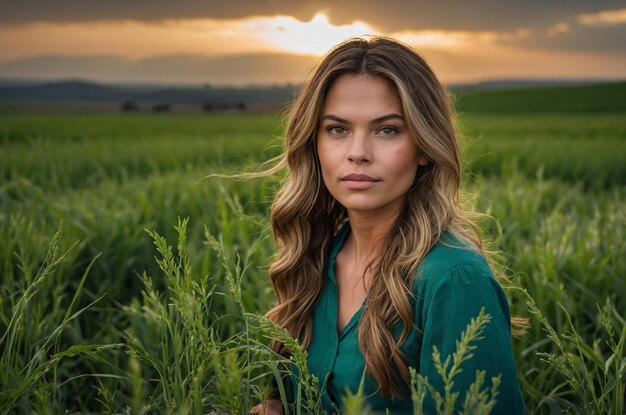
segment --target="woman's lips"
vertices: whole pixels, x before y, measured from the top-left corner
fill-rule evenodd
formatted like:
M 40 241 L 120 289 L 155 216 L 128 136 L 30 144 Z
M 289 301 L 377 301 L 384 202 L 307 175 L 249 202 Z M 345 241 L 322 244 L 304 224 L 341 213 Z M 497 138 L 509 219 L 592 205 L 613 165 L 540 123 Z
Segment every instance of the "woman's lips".
M 350 174 L 341 178 L 341 182 L 348 188 L 352 190 L 364 190 L 373 187 L 381 180 L 376 178 L 362 174 Z

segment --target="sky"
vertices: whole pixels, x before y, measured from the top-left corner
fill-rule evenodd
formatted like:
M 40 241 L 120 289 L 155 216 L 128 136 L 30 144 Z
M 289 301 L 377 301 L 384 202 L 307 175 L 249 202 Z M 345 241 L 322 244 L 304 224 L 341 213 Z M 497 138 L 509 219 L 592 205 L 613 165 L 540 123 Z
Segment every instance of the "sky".
M 626 0 L 441 0 L 437 1 L 403 0 L 320 0 L 304 1 L 282 0 L 189 0 L 181 1 L 149 0 L 110 0 L 106 2 L 91 0 L 0 0 L 0 78 L 49 80 L 76 79 L 111 82 L 179 84 L 250 85 L 299 83 L 325 52 L 338 43 L 352 36 L 390 36 L 409 44 L 425 57 L 445 84 L 471 83 L 489 80 L 540 79 L 626 79 Z

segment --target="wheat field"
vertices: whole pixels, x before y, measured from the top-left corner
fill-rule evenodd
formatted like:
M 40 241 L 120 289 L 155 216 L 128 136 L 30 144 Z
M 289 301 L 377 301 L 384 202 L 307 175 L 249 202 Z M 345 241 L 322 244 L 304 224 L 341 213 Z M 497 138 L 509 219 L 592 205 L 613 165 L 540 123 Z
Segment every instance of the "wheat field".
M 275 249 L 267 225 L 270 204 L 281 178 L 234 180 L 207 175 L 254 170 L 281 151 L 282 117 L 274 113 L 173 114 L 63 113 L 40 114 L 6 110 L 0 113 L 0 412 L 5 413 L 244 413 L 266 395 L 273 378 L 286 369 L 268 347 L 270 339 L 286 335 L 261 317 L 274 301 L 266 271 Z M 626 123 L 623 109 L 595 112 L 583 108 L 556 112 L 496 112 L 463 110 L 458 121 L 466 160 L 462 195 L 465 205 L 492 216 L 481 223 L 484 233 L 505 264 L 512 314 L 531 320 L 527 333 L 512 339 L 528 413 L 624 413 L 626 357 Z M 309 412 L 317 414 L 315 380 L 310 378 L 300 401 Z M 346 412 L 366 412 L 362 398 L 345 396 Z M 303 365 L 302 354 L 295 353 L 295 364 Z

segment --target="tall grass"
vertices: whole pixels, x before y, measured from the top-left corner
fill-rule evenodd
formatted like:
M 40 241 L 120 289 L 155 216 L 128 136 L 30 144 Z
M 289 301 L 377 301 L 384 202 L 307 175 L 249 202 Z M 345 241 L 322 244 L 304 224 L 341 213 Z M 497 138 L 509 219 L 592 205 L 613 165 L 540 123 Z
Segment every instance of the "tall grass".
M 307 369 L 307 353 L 287 331 L 262 315 L 247 312 L 242 300 L 242 283 L 250 255 L 237 259 L 233 267 L 223 244 L 207 232 L 207 241 L 221 259 L 229 287 L 229 293 L 220 293 L 208 276 L 194 277 L 186 247 L 187 219 L 177 224 L 178 241 L 175 251 L 162 236 L 150 231 L 159 256 L 156 260 L 167 282 L 167 289 L 162 296 L 154 287 L 153 278 L 145 274 L 142 278 L 144 284 L 143 303 L 124 308 L 132 323 L 125 336 L 127 349 L 131 356 L 144 363 L 154 381 L 132 380 L 133 414 L 157 411 L 200 414 L 212 411 L 220 413 L 245 413 L 254 403 L 265 398 L 258 386 L 262 379 L 274 376 L 275 384 L 281 386 L 280 395 L 286 413 L 324 414 L 321 404 L 320 381 Z M 482 309 L 480 314 L 470 322 L 457 343 L 457 351 L 443 361 L 437 348 L 433 348 L 433 361 L 446 386 L 443 396 L 431 386 L 428 379 L 412 372 L 415 386 L 413 396 L 417 413 L 421 413 L 422 396 L 418 397 L 417 390 L 424 390 L 432 394 L 439 414 L 452 414 L 460 392 L 452 392 L 455 375 L 461 372 L 463 363 L 471 359 L 476 346 L 471 343 L 480 340 L 483 328 L 491 319 Z M 499 378 L 492 379 L 492 389 L 482 389 L 484 372 L 477 371 L 475 383 L 468 389 L 463 407 L 466 414 L 489 414 L 496 401 Z M 361 414 L 367 411 L 367 404 L 361 390 L 356 394 L 347 393 L 343 400 L 347 413 Z M 213 316 L 211 310 L 216 295 L 223 295 L 238 306 L 238 313 Z M 287 379 L 297 373 L 299 383 L 297 387 L 294 402 L 287 402 L 282 379 Z M 293 353 L 288 360 L 273 353 L 269 341 L 282 341 Z M 220 325 L 231 324 L 231 318 L 244 324 L 238 332 L 227 337 L 221 335 Z M 147 395 L 149 404 L 141 404 Z
M 266 270 L 275 250 L 266 225 L 274 180 L 236 181 L 202 178 L 213 172 L 238 171 L 278 153 L 274 137 L 281 133 L 277 115 L 76 115 L 72 116 L 4 114 L 0 116 L 0 296 L 0 410 L 6 412 L 82 411 L 147 413 L 164 410 L 180 413 L 216 412 L 243 413 L 268 394 L 273 379 L 281 379 L 294 366 L 271 352 L 268 337 L 285 336 L 260 317 L 274 301 Z M 469 161 L 463 188 L 478 209 L 496 218 L 484 227 L 506 258 L 512 281 L 526 291 L 508 289 L 513 315 L 532 317 L 529 333 L 512 339 L 528 412 L 617 413 L 624 412 L 624 328 L 626 257 L 625 161 L 626 126 L 621 117 L 610 115 L 465 115 L 460 119 Z M 305 376 L 299 404 L 287 409 L 316 410 L 319 381 Z M 357 393 L 345 399 L 352 412 L 367 409 Z M 170 251 L 166 243 L 182 236 L 186 242 Z M 301 354 L 295 366 L 306 373 Z M 189 226 L 178 222 L 178 217 L 190 217 Z M 56 235 L 60 223 L 64 236 Z
M 67 260 L 67 252 L 59 253 L 60 230 L 51 239 L 42 264 L 36 270 L 33 263 L 18 255 L 20 272 L 19 279 L 9 282 L 13 290 L 0 304 L 2 311 L 3 334 L 0 338 L 0 378 L 2 382 L 2 397 L 0 401 L 0 409 L 3 413 L 11 411 L 30 412 L 35 411 L 41 413 L 55 410 L 58 401 L 66 398 L 62 395 L 61 382 L 66 377 L 63 383 L 71 381 L 71 374 L 62 360 L 75 358 L 92 359 L 96 362 L 102 361 L 98 354 L 104 350 L 119 348 L 122 344 L 97 344 L 64 346 L 62 336 L 76 327 L 76 322 L 92 304 L 76 310 L 75 306 L 95 257 L 84 273 L 68 304 L 65 297 L 64 286 L 55 286 L 56 269 L 62 262 Z
M 465 139 L 465 158 L 468 170 L 471 174 L 491 177 L 506 178 L 517 172 L 521 173 L 532 179 L 541 171 L 546 178 L 554 178 L 572 185 L 581 185 L 585 191 L 606 190 L 626 185 L 626 167 L 623 162 L 626 151 L 626 125 L 623 114 L 562 114 L 558 115 L 534 114 L 499 115 L 491 114 L 467 114 L 460 116 L 461 132 Z

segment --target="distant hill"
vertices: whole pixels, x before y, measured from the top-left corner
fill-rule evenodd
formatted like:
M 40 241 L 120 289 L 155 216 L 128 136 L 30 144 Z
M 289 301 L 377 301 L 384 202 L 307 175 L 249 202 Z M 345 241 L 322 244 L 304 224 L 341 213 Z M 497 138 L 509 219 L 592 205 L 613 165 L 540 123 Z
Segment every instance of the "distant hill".
M 455 105 L 458 111 L 469 113 L 561 113 L 587 113 L 626 112 L 626 82 L 601 83 L 590 85 L 575 85 L 559 86 L 504 88 L 475 88 L 459 89 L 455 91 Z
M 95 102 L 109 102 L 119 100 L 121 96 L 127 95 L 129 91 L 124 91 L 116 87 L 101 85 L 87 82 L 75 81 L 68 81 L 66 82 L 59 82 L 29 85 L 17 85 L 0 87 L 0 96 L 3 101 L 32 101 L 65 102 L 88 101 Z
M 35 84 L 11 84 L 7 82 L 0 84 L 0 101 L 8 102 L 33 103 L 119 103 L 129 101 L 139 104 L 199 105 L 212 104 L 217 106 L 224 105 L 232 105 L 240 103 L 249 104 L 283 104 L 293 99 L 294 87 L 289 85 L 239 88 L 227 87 L 212 87 L 208 86 L 188 87 L 133 86 L 113 85 L 107 85 L 81 81 L 66 81 Z
M 62 104 L 105 104 L 120 105 L 125 102 L 140 105 L 194 106 L 215 109 L 263 107 L 279 108 L 292 100 L 296 92 L 293 85 L 247 87 L 201 86 L 195 87 L 166 87 L 150 85 L 110 85 L 81 81 L 50 82 L 46 83 L 0 81 L 0 102 L 28 104 L 33 103 L 49 105 Z M 466 113 L 547 113 L 570 112 L 578 113 L 609 112 L 626 112 L 626 81 L 591 84 L 566 83 L 557 85 L 555 81 L 493 81 L 479 84 L 449 87 L 455 98 L 455 105 L 458 111 Z

